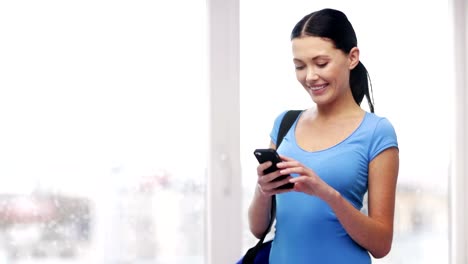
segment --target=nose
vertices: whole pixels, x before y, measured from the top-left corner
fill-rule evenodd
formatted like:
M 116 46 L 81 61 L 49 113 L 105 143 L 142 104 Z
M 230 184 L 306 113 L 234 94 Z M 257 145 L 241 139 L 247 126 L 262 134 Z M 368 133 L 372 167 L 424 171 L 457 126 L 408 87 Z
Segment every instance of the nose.
M 318 76 L 317 74 L 312 67 L 308 67 L 307 71 L 306 80 L 307 83 L 313 82 L 317 80 L 318 80 Z

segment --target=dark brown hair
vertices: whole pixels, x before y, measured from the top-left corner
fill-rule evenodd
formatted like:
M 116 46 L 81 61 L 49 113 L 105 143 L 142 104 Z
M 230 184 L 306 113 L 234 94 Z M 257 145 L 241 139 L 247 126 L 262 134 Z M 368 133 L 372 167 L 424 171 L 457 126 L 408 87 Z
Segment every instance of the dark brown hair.
M 291 35 L 291 39 L 307 36 L 311 36 L 322 37 L 331 40 L 334 44 L 336 48 L 341 50 L 347 55 L 353 47 L 357 47 L 357 38 L 353 27 L 345 14 L 341 11 L 327 8 L 311 13 L 300 20 L 293 29 Z M 371 112 L 374 112 L 373 100 L 371 100 L 371 95 L 372 87 L 369 75 L 367 70 L 360 61 L 357 66 L 351 70 L 350 79 L 349 81 L 353 97 L 357 104 L 360 105 L 365 95 Z

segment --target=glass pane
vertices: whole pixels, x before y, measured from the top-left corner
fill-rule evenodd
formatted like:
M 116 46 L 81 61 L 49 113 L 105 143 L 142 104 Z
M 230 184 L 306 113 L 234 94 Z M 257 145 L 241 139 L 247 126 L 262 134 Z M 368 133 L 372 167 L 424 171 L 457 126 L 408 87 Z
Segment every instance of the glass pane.
M 313 103 L 296 80 L 292 60 L 290 33 L 296 22 L 309 12 L 327 7 L 343 10 L 348 16 L 356 31 L 361 52 L 361 60 L 369 71 L 372 81 L 377 114 L 388 117 L 397 131 L 400 149 L 400 169 L 397 194 L 394 241 L 391 253 L 383 259 L 376 260 L 372 263 L 448 263 L 448 221 L 449 125 L 451 84 L 449 72 L 449 57 L 448 28 L 447 1 L 420 2 L 394 1 L 384 4 L 371 1 L 298 1 L 275 3 L 268 1 L 241 1 L 241 146 L 243 174 L 244 251 L 254 245 L 257 241 L 249 232 L 247 221 L 247 210 L 255 188 L 257 162 L 251 153 L 255 148 L 268 146 L 270 133 L 274 119 L 282 110 L 309 108 Z M 424 4 L 424 12 L 419 11 Z
M 78 2 L 44 1 L 11 2 L 0 4 L 0 122 L 2 126 L 0 135 L 0 263 L 204 263 L 205 181 L 207 118 L 205 1 L 83 1 Z M 198 155 L 182 160 L 180 151 L 188 146 L 197 150 Z

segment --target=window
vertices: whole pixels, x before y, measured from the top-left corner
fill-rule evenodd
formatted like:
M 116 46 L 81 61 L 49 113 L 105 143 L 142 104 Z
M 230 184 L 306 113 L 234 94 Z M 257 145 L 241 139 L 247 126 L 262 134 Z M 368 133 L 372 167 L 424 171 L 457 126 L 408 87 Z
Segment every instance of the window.
M 0 263 L 101 263 L 105 262 L 158 263 L 209 263 L 209 242 L 217 255 L 214 260 L 230 258 L 238 243 L 235 239 L 223 242 L 232 247 L 219 251 L 218 244 L 205 234 L 211 223 L 207 219 L 206 204 L 219 196 L 209 196 L 205 179 L 208 155 L 234 173 L 230 179 L 236 185 L 237 157 L 220 155 L 208 149 L 208 128 L 224 126 L 224 122 L 211 125 L 207 115 L 211 102 L 206 87 L 206 2 L 180 0 L 167 2 L 142 1 L 132 2 L 86 1 L 67 3 L 55 1 L 0 2 Z M 367 1 L 358 3 L 347 1 L 297 1 L 290 2 L 243 1 L 240 7 L 241 115 L 240 146 L 243 188 L 243 252 L 256 242 L 247 229 L 246 210 L 255 186 L 255 168 L 257 164 L 252 154 L 254 148 L 267 146 L 273 119 L 280 111 L 291 108 L 302 109 L 311 104 L 295 79 L 291 58 L 289 34 L 296 21 L 307 12 L 324 7 L 336 7 L 347 12 L 357 32 L 362 58 L 372 77 L 377 112 L 389 118 L 397 129 L 401 151 L 401 165 L 396 209 L 394 246 L 389 257 L 374 263 L 448 263 L 448 135 L 452 132 L 446 118 L 451 100 L 444 81 L 449 78 L 447 38 L 441 36 L 447 32 L 446 1 L 417 3 L 400 1 L 384 4 Z M 197 149 L 197 155 L 180 163 L 180 148 Z M 212 11 L 231 9 L 235 1 L 226 1 L 210 7 Z M 213 237 L 230 237 L 238 233 L 236 227 L 230 231 L 216 233 Z M 237 203 L 236 188 L 221 189 L 230 195 L 232 204 Z M 227 123 L 237 122 L 237 109 L 230 109 Z M 237 209 L 229 206 L 224 211 L 236 216 Z M 428 56 L 436 46 L 439 59 Z M 224 12 L 220 17 L 233 24 L 238 20 L 224 17 Z M 237 125 L 233 125 L 232 139 L 237 137 Z M 226 230 L 224 222 L 213 230 Z M 215 107 L 225 108 L 222 98 Z M 438 255 L 427 254 L 437 248 Z M 226 144 L 233 150 L 238 146 Z M 235 51 L 231 59 L 238 58 Z M 423 4 L 425 12 L 419 12 Z
M 0 263 L 42 263 L 47 260 L 56 263 L 106 263 L 110 262 L 147 263 L 204 263 L 205 211 L 205 184 L 207 132 L 206 45 L 205 3 L 201 1 L 174 1 L 161 3 L 157 1 L 87 1 L 73 2 L 49 1 L 3 2 L 0 7 L 0 121 L 0 253 Z M 185 149 L 197 149 L 197 155 L 181 160 Z

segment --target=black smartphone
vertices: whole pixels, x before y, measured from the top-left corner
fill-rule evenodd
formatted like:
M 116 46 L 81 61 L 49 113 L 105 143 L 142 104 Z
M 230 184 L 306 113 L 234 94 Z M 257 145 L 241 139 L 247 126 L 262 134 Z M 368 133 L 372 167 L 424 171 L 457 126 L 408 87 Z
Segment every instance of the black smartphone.
M 272 166 L 264 170 L 264 174 L 267 174 L 275 171 L 279 169 L 277 168 L 276 164 L 282 161 L 279 155 L 275 149 L 267 148 L 269 149 L 255 149 L 254 154 L 260 164 L 266 162 L 266 161 L 270 161 L 272 162 Z M 294 187 L 294 183 L 287 183 L 285 184 L 280 186 L 276 189 L 290 189 Z M 282 175 L 272 180 L 275 181 L 280 181 L 290 176 L 288 175 Z

